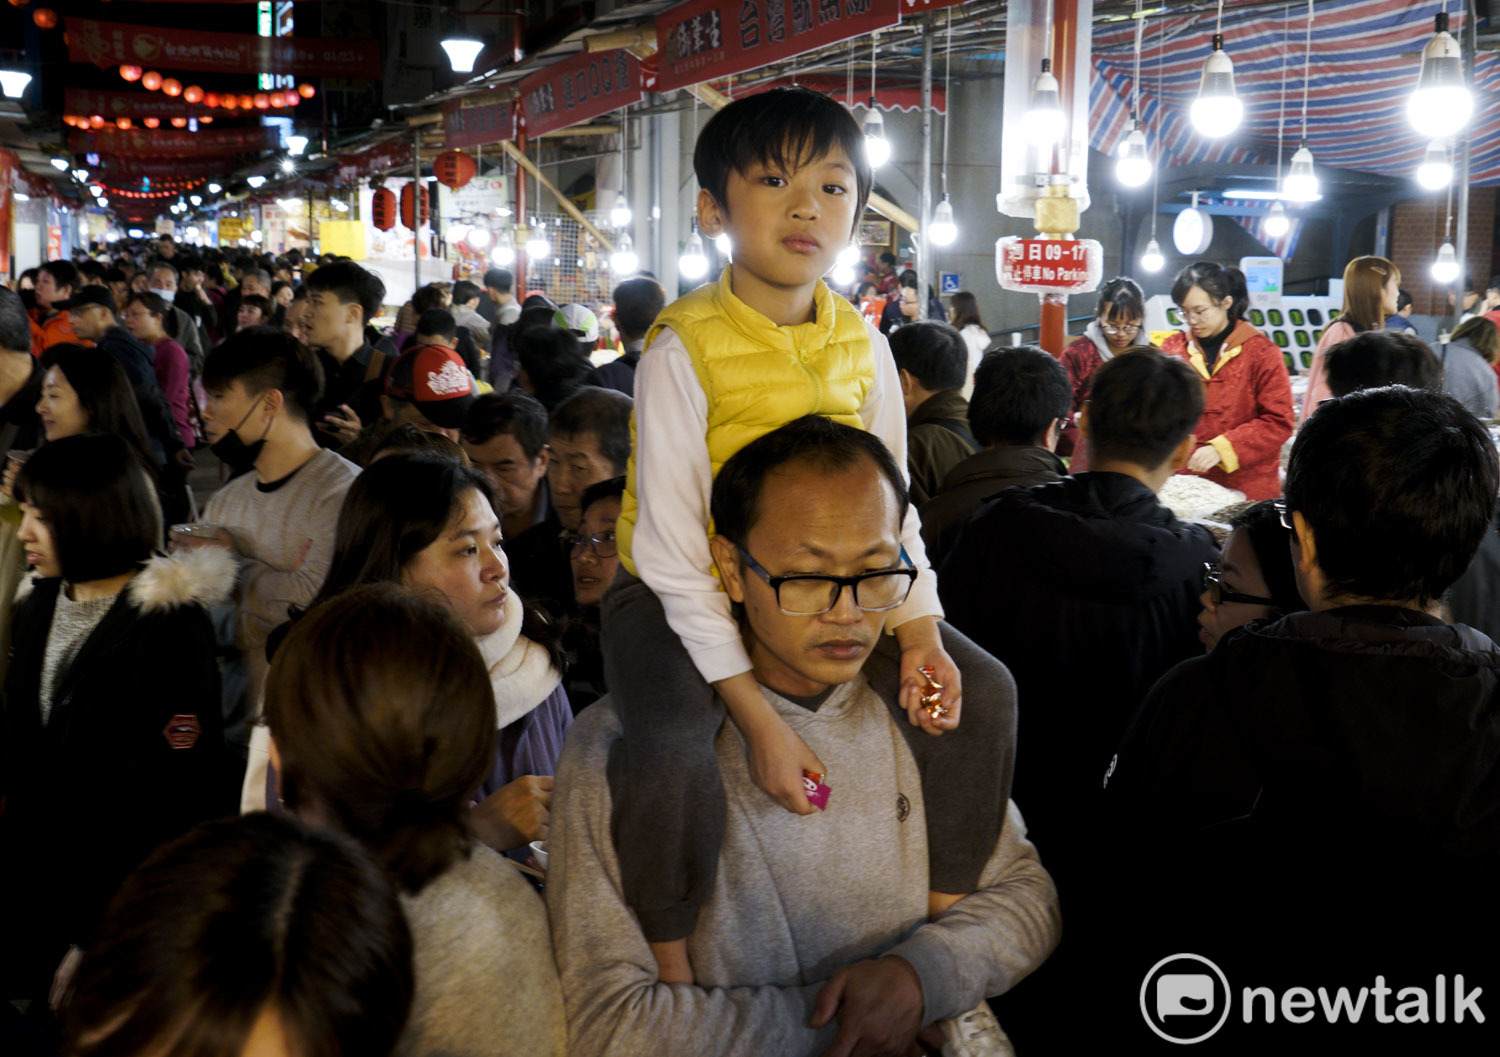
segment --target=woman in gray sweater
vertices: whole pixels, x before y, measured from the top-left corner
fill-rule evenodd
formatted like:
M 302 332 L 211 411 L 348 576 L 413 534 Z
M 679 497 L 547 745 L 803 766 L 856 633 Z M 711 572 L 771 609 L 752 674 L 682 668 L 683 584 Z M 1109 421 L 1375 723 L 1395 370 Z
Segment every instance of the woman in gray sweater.
M 1500 357 L 1500 328 L 1483 316 L 1476 316 L 1459 325 L 1452 333 L 1447 343 L 1435 345 L 1435 349 L 1443 366 L 1443 391 L 1454 397 L 1480 419 L 1492 419 L 1500 406 L 1500 391 L 1494 366 Z

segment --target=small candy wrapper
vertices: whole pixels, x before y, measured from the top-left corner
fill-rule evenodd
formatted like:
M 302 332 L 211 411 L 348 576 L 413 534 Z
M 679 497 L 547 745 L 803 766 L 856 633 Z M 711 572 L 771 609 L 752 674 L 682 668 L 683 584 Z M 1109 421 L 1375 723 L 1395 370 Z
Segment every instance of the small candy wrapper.
M 832 790 L 822 780 L 824 776 L 818 773 L 804 770 L 803 775 L 805 792 L 810 802 L 820 811 L 825 810 Z
M 927 684 L 927 690 L 921 693 L 922 706 L 932 719 L 939 719 L 947 715 L 949 710 L 943 703 L 943 685 L 938 683 L 934 679 L 935 669 L 930 666 L 921 666 L 919 670 Z

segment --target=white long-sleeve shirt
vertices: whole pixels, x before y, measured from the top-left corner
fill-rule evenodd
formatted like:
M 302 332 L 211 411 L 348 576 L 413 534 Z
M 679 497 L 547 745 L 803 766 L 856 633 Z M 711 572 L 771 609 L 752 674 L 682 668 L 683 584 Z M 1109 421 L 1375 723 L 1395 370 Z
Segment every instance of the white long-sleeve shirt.
M 707 443 L 708 401 L 682 339 L 670 328 L 660 331 L 640 360 L 635 380 L 635 490 L 640 515 L 630 544 L 637 573 L 661 600 L 669 626 L 678 635 L 705 681 L 713 683 L 752 669 L 728 600 L 715 577 L 707 530 L 713 476 Z M 859 413 L 863 425 L 885 443 L 907 477 L 906 418 L 897 371 L 885 337 L 866 323 L 875 365 L 875 381 Z M 919 575 L 906 603 L 890 615 L 887 630 L 922 616 L 942 617 L 936 581 L 920 537 L 920 524 L 916 509 L 908 505 L 900 539 Z

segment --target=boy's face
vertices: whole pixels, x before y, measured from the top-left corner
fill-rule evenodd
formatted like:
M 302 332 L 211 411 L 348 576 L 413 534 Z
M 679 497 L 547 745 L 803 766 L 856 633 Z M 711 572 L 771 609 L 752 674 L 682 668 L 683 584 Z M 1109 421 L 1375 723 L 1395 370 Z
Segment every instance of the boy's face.
M 735 278 L 744 274 L 771 287 L 790 288 L 812 285 L 831 269 L 839 253 L 850 243 L 856 216 L 857 185 L 854 164 L 841 149 L 836 148 L 789 173 L 777 171 L 757 161 L 745 172 L 731 171 L 726 186 L 726 202 L 721 205 L 706 191 L 700 191 L 698 206 L 701 228 L 711 238 L 727 231 L 734 246 Z

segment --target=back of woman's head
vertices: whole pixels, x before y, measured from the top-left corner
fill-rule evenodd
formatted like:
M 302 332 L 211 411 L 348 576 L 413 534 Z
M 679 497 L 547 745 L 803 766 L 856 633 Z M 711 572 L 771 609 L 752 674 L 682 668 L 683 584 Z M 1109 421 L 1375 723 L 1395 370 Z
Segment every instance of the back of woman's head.
M 1383 328 L 1386 316 L 1384 308 L 1384 288 L 1393 276 L 1399 281 L 1400 272 L 1393 263 L 1385 258 L 1376 256 L 1360 256 L 1347 263 L 1343 274 L 1344 296 L 1340 319 L 1353 327 L 1358 332 Z
M 144 420 L 133 390 L 123 369 L 110 353 L 97 347 L 72 344 L 58 344 L 47 350 L 40 363 L 44 369 L 56 368 L 74 391 L 86 415 L 90 432 L 115 434 L 124 438 L 143 454 L 150 451 Z
M 113 434 L 91 433 L 62 438 L 43 445 L 21 467 L 14 487 L 17 500 L 37 508 L 47 525 L 63 579 L 73 584 L 105 579 L 134 571 L 149 559 L 162 540 L 162 516 L 151 475 L 133 448 L 122 438 Z
M 485 478 L 473 469 L 436 453 L 406 453 L 389 455 L 374 462 L 354 480 L 341 506 L 336 534 L 334 555 L 325 582 L 313 604 L 329 599 L 356 585 L 375 583 L 398 583 L 411 560 L 440 536 L 457 513 L 467 492 L 477 490 L 489 500 L 492 492 Z
M 262 813 L 207 823 L 158 850 L 119 889 L 74 978 L 62 1014 L 65 1052 L 73 1057 L 215 1057 L 242 1053 L 257 1023 L 272 1016 L 285 1037 L 286 1053 L 309 1057 L 384 1057 L 392 1052 L 406 1020 L 413 992 L 410 934 L 391 880 L 354 842 L 332 833 L 311 830 L 290 818 Z
M 288 808 L 308 810 L 367 845 L 405 890 L 416 893 L 468 852 L 472 841 L 467 805 L 494 760 L 497 717 L 489 675 L 469 631 L 448 611 L 392 584 L 358 587 L 309 611 L 293 628 L 275 655 L 265 685 L 265 714 L 280 760 L 281 795 Z
M 1450 341 L 1464 341 L 1473 347 L 1488 362 L 1493 365 L 1500 359 L 1500 331 L 1491 320 L 1482 315 L 1478 315 L 1458 325 L 1450 336 Z
M 1231 520 L 1231 529 L 1245 532 L 1276 608 L 1284 613 L 1295 612 L 1307 608 L 1299 592 L 1291 555 L 1291 533 L 1282 523 L 1276 500 L 1265 500 L 1257 503 L 1238 514 Z
M 519 364 L 531 382 L 536 397 L 549 411 L 582 385 L 584 378 L 592 368 L 591 362 L 582 350 L 578 339 L 571 333 L 554 326 L 530 327 L 520 333 L 515 347 Z
M 954 294 L 951 299 L 952 319 L 952 324 L 955 328 L 960 330 L 969 325 L 975 325 L 987 330 L 984 326 L 981 316 L 977 299 L 973 293 L 968 291 L 961 291 Z
M 1216 302 L 1222 301 L 1225 297 L 1232 299 L 1227 311 L 1231 323 L 1242 320 L 1249 305 L 1248 291 L 1244 274 L 1237 267 L 1223 266 L 1211 261 L 1198 261 L 1182 269 L 1174 279 L 1171 294 L 1173 301 L 1180 306 L 1193 286 L 1197 286 Z

